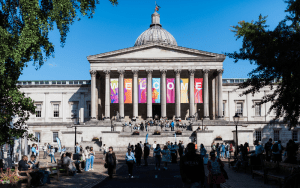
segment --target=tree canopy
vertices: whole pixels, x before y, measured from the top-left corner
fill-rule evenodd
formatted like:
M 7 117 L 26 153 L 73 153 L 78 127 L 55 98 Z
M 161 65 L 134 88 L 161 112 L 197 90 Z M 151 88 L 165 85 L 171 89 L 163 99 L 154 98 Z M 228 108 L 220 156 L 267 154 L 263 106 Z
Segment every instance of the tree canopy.
M 27 129 L 23 127 L 25 121 L 28 120 L 30 113 L 35 113 L 35 108 L 33 102 L 30 98 L 26 98 L 19 90 L 17 83 L 19 77 L 22 73 L 24 66 L 28 66 L 28 62 L 33 62 L 33 66 L 39 69 L 47 59 L 54 56 L 54 46 L 48 36 L 49 32 L 53 30 L 55 24 L 60 33 L 60 42 L 62 47 L 64 46 L 70 27 L 74 22 L 80 20 L 79 16 L 82 15 L 92 18 L 96 8 L 96 4 L 99 4 L 99 0 L 1 0 L 0 3 L 0 133 L 0 145 L 10 142 L 11 137 L 21 137 L 25 135 Z M 118 4 L 117 0 L 108 0 L 114 5 Z M 16 122 L 12 122 L 14 116 L 20 118 Z
M 300 33 L 299 20 L 300 22 L 300 0 L 286 0 L 287 6 L 286 10 L 287 14 L 285 18 L 278 23 L 277 27 L 273 30 L 269 30 L 266 24 L 267 17 L 265 16 L 259 15 L 258 21 L 244 22 L 246 21 L 240 21 L 237 26 L 232 26 L 238 41 L 241 37 L 243 40 L 239 52 L 227 53 L 224 54 L 238 62 L 240 60 L 249 60 L 251 64 L 257 65 L 257 68 L 253 69 L 249 74 L 250 79 L 239 86 L 240 89 L 246 89 L 243 93 L 243 95 L 251 93 L 252 94 L 259 92 L 262 87 L 269 86 L 274 92 L 263 97 L 263 99 L 260 104 L 271 102 L 272 104 L 268 112 L 269 113 L 273 110 L 277 111 L 275 119 L 283 118 L 291 127 L 295 126 L 299 124 L 300 96 Z M 276 83 L 272 82 L 276 79 Z

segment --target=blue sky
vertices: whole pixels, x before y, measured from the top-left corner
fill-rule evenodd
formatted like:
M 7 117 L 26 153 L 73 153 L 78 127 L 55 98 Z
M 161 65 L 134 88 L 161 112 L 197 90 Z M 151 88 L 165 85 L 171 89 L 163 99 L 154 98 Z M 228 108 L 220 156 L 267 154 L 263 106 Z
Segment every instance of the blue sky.
M 101 0 L 97 7 L 93 18 L 82 17 L 81 21 L 75 23 L 70 27 L 65 46 L 62 48 L 60 44 L 60 38 L 58 30 L 52 31 L 49 36 L 50 40 L 55 46 L 55 58 L 48 59 L 42 67 L 36 71 L 32 63 L 28 63 L 28 67 L 23 69 L 23 73 L 18 80 L 90 80 L 88 56 L 130 47 L 132 47 L 138 36 L 149 27 L 151 20 L 151 15 L 154 11 L 155 5 L 155 1 L 151 0 L 119 0 L 119 6 L 112 6 L 108 0 Z M 217 53 L 221 53 L 238 51 L 242 44 L 242 39 L 236 40 L 234 33 L 230 31 L 231 26 L 235 25 L 242 20 L 248 21 L 257 20 L 259 15 L 268 16 L 267 23 L 270 27 L 270 29 L 274 29 L 277 25 L 285 16 L 286 5 L 283 0 L 230 0 L 226 1 L 222 0 L 156 0 L 156 2 L 161 8 L 159 11 L 162 27 L 171 33 L 175 38 L 179 46 Z M 240 61 L 235 64 L 232 59 L 227 57 L 223 65 L 224 69 L 223 78 L 248 78 L 247 74 L 256 66 L 246 61 Z

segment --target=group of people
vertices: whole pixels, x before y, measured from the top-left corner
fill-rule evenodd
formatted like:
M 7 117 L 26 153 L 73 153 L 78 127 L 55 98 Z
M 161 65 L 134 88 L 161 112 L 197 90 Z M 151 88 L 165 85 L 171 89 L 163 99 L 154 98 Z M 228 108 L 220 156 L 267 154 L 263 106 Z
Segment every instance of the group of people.
M 220 157 L 224 159 L 226 158 L 230 158 L 231 151 L 232 153 L 233 151 L 233 146 L 232 142 L 230 145 L 227 141 L 227 143 L 220 143 L 222 144 L 218 143 L 216 144 L 213 142 L 211 146 L 211 151 L 216 153 L 216 157 L 219 158 L 220 158 Z

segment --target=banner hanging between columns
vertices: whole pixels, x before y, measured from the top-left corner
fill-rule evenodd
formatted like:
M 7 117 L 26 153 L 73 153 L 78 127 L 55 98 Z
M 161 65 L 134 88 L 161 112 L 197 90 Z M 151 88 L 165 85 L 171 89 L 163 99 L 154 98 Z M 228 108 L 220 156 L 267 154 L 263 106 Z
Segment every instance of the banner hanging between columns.
M 195 103 L 203 103 L 202 92 L 203 78 L 195 78 L 194 85 L 194 91 Z
M 167 103 L 175 103 L 175 78 L 168 78 L 166 79 L 167 83 L 166 81 L 167 87 Z
M 152 78 L 152 103 L 160 103 L 160 78 Z
M 132 103 L 132 79 L 124 79 L 124 103 Z
M 111 98 L 111 103 L 119 103 L 119 99 L 118 97 L 119 93 L 118 84 L 118 79 L 110 79 L 110 86 L 111 92 L 110 96 Z
M 189 79 L 187 78 L 183 78 L 179 79 L 181 80 L 181 103 L 189 103 L 188 92 L 188 87 Z
M 138 79 L 139 83 L 139 101 L 137 102 L 142 103 L 146 103 L 147 101 L 147 85 L 146 87 L 147 82 L 147 78 L 140 78 Z

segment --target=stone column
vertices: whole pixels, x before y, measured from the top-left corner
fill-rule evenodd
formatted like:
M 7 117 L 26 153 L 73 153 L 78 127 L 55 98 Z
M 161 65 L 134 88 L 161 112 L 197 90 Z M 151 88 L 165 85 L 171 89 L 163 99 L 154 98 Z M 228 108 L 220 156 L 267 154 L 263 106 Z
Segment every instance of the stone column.
M 215 98 L 215 94 L 216 96 L 215 90 L 216 86 L 215 85 L 215 78 L 213 78 L 212 81 L 212 116 L 214 121 L 216 116 L 215 108 L 216 110 L 216 106 L 215 101 L 216 103 Z
M 79 106 L 80 114 L 80 122 L 83 123 L 84 121 L 84 104 L 85 102 L 84 97 L 84 93 L 82 93 L 84 92 L 80 93 L 80 106 L 79 104 L 80 108 Z
M 209 104 L 208 97 L 209 93 L 208 88 L 208 74 L 210 70 L 209 69 L 205 69 L 203 70 L 204 82 L 203 80 L 204 84 L 203 83 L 204 87 L 204 120 L 209 120 Z
M 149 69 L 150 70 L 146 70 L 147 74 L 147 119 L 152 119 L 152 74 L 153 70 Z
M 166 117 L 166 74 L 167 70 L 165 69 L 160 70 L 161 72 L 161 117 L 164 118 Z
M 218 109 L 218 119 L 223 119 L 223 105 L 222 90 L 222 74 L 224 70 L 223 69 L 219 69 L 217 70 L 218 72 L 218 106 L 219 104 Z
M 119 81 L 118 85 L 119 91 L 119 109 L 120 119 L 124 119 L 124 74 L 125 70 L 118 70 L 119 74 Z
M 105 76 L 105 119 L 110 119 L 110 70 L 104 70 Z
M 91 120 L 96 120 L 96 101 L 95 94 L 96 90 L 95 92 L 96 86 L 96 77 L 97 71 L 95 70 L 90 70 L 91 78 Z
M 176 81 L 175 79 L 176 84 L 176 88 L 175 91 L 176 89 L 175 98 L 175 118 L 177 118 L 181 119 L 181 101 L 180 90 L 181 92 L 180 88 L 181 84 L 180 83 L 180 77 L 181 69 L 175 69 L 174 71 L 176 75 Z
M 45 105 L 44 109 L 46 110 L 44 110 L 45 112 L 44 118 L 45 116 L 44 122 L 48 122 L 48 105 L 49 101 L 48 100 L 49 92 L 45 92 L 44 95 L 45 93 L 45 100 L 44 98 L 45 103 L 44 107 Z
M 189 93 L 190 103 L 190 117 L 194 117 L 195 113 L 194 105 L 195 101 L 194 92 L 194 79 L 195 69 L 189 69 L 189 80 L 190 86 L 189 91 L 190 89 Z
M 132 70 L 133 74 L 133 116 L 137 118 L 135 119 L 138 119 L 138 70 Z

